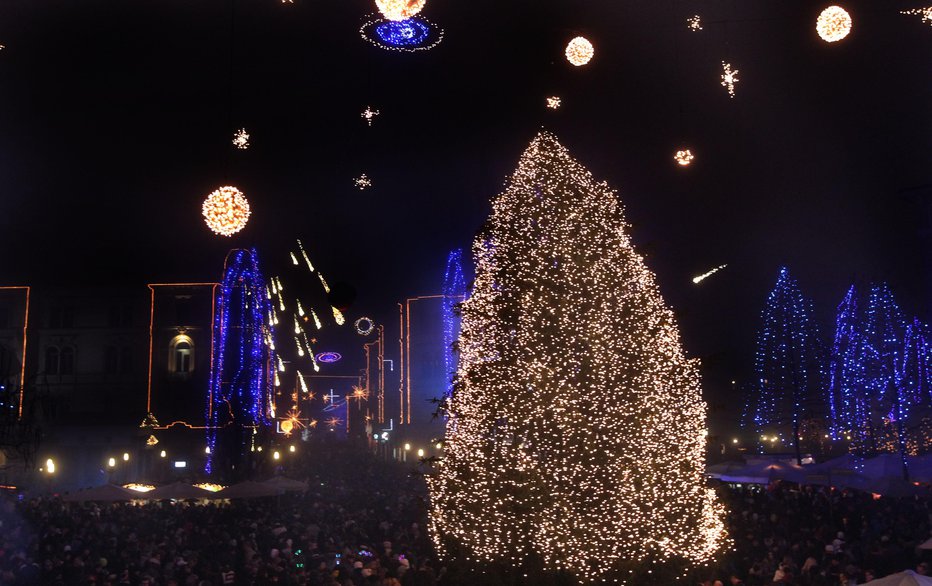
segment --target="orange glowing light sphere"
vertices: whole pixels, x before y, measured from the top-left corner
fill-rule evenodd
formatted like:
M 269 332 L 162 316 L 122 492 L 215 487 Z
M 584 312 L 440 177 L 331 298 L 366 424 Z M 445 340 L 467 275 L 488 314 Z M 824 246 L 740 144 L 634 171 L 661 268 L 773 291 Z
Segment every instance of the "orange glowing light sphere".
M 282 431 L 287 434 L 293 431 L 294 427 L 294 423 L 291 419 L 286 419 L 281 422 L 280 427 Z
M 203 203 L 202 212 L 208 227 L 214 232 L 220 235 L 230 236 L 244 228 L 251 213 L 248 201 L 240 190 L 231 186 L 224 186 L 211 193 Z
M 825 42 L 836 42 L 841 40 L 848 36 L 852 27 L 852 20 L 848 12 L 839 6 L 830 6 L 821 12 L 817 20 L 816 27 L 817 33 Z
M 591 60 L 594 55 L 594 48 L 591 42 L 585 38 L 580 36 L 571 40 L 566 47 L 565 54 L 568 61 L 575 66 L 581 66 L 586 64 Z
M 400 21 L 412 17 L 421 11 L 426 3 L 426 0 L 376 0 L 377 7 L 384 17 L 393 21 Z

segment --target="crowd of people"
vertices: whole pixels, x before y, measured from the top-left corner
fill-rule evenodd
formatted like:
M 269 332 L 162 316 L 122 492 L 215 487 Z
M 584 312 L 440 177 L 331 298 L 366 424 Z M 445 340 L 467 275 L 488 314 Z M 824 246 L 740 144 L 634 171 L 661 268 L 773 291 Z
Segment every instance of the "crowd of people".
M 0 584 L 191 586 L 253 585 L 390 586 L 485 584 L 482 578 L 465 579 L 455 568 L 442 566 L 434 557 L 427 534 L 424 480 L 410 473 L 410 469 L 386 463 L 364 453 L 342 454 L 338 451 L 323 452 L 313 466 L 301 471 L 310 484 L 309 491 L 264 499 L 213 501 L 208 504 L 153 502 L 147 504 L 62 502 L 57 496 L 19 499 L 10 494 L 0 502 Z M 788 484 L 771 486 L 723 486 L 719 489 L 728 509 L 727 524 L 734 547 L 711 567 L 705 586 L 833 585 L 850 586 L 905 569 L 928 573 L 928 563 L 918 546 L 930 536 L 930 499 L 926 496 L 891 499 L 858 492 Z

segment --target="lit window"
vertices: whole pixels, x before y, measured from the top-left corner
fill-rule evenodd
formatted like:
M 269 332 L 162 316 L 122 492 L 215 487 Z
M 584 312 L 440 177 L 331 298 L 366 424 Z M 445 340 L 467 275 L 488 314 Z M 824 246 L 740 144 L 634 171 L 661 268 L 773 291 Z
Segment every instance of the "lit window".
M 173 338 L 170 344 L 169 351 L 170 362 L 169 365 L 169 371 L 173 374 L 184 377 L 190 375 L 194 369 L 194 345 L 193 341 L 189 336 L 183 335 L 178 335 Z

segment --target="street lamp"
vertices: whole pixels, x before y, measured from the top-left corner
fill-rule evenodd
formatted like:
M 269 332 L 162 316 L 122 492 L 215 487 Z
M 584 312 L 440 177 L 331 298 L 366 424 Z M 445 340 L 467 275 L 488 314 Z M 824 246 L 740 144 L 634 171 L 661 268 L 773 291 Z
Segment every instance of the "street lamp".
M 115 467 L 116 465 L 116 460 L 114 457 L 110 457 L 108 460 L 108 467 L 111 468 Z
M 296 449 L 294 445 L 290 445 L 289 448 L 289 452 L 293 453 L 297 450 Z
M 280 458 L 280 454 L 277 450 L 273 452 L 273 459 L 275 460 L 279 460 Z
M 165 458 L 167 455 L 166 451 L 164 450 L 163 449 L 160 453 L 160 457 L 163 458 Z
M 55 463 L 52 458 L 48 458 L 46 462 L 46 466 L 45 468 L 47 473 L 52 474 L 54 474 L 56 470 L 56 466 Z
M 418 449 L 417 452 L 418 457 L 423 457 L 424 455 L 424 450 L 422 449 Z
M 130 461 L 129 460 L 129 454 L 126 452 L 124 452 L 122 457 L 124 462 Z
M 404 450 L 406 451 L 410 451 L 411 447 L 410 443 L 405 443 L 404 446 Z

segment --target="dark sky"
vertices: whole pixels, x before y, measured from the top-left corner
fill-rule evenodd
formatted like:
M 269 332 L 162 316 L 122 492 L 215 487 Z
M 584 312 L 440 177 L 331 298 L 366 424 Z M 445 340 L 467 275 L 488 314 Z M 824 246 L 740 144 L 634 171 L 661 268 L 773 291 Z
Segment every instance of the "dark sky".
M 664 297 L 678 311 L 689 354 L 705 358 L 709 384 L 748 374 L 761 307 L 782 263 L 788 265 L 815 304 L 827 338 L 834 308 L 852 279 L 887 279 L 909 313 L 924 310 L 922 256 L 917 210 L 898 193 L 930 183 L 932 80 L 929 76 L 932 27 L 897 12 L 920 4 L 861 0 L 844 4 L 854 19 L 854 32 L 842 43 L 825 44 L 813 32 L 821 4 L 788 0 L 712 1 L 429 0 L 422 15 L 446 29 L 441 46 L 422 54 L 385 52 L 361 40 L 357 31 L 373 1 L 237 0 L 231 26 L 231 0 L 2 0 L 0 9 L 0 170 L 0 283 L 65 285 L 102 281 L 127 286 L 156 281 L 217 279 L 227 248 L 256 245 L 269 265 L 280 265 L 297 236 L 332 282 L 347 281 L 360 292 L 353 312 L 389 316 L 402 296 L 437 292 L 448 250 L 468 244 L 526 144 L 542 125 L 555 132 L 578 159 L 620 191 L 637 246 L 658 275 Z M 246 191 L 254 212 L 248 228 L 231 239 L 214 236 L 202 223 L 199 206 L 207 193 L 228 182 Z M 567 41 L 579 33 L 593 40 L 597 55 L 587 67 L 574 69 L 561 55 Z M 730 100 L 718 81 L 723 58 L 740 71 L 736 98 Z M 253 147 L 235 153 L 229 142 L 234 128 L 247 127 Z M 679 169 L 670 157 L 683 144 L 698 156 L 692 168 Z M 724 262 L 730 266 L 698 287 L 689 282 L 692 276 Z M 358 116 L 367 104 L 382 111 L 371 129 Z M 375 183 L 369 191 L 357 191 L 351 180 L 364 171 Z M 701 14 L 705 30 L 692 34 L 685 26 L 687 16 Z M 564 99 L 560 111 L 546 110 L 543 99 L 555 93 Z

